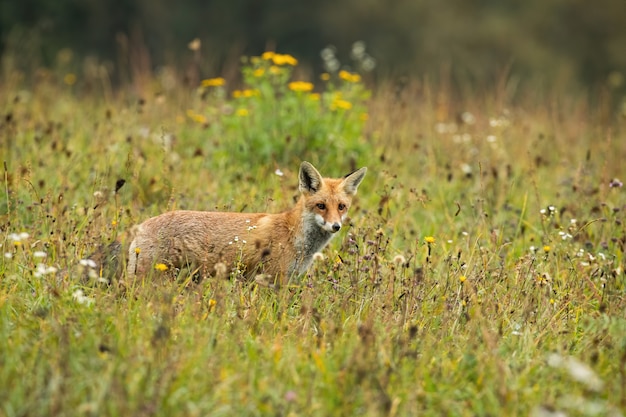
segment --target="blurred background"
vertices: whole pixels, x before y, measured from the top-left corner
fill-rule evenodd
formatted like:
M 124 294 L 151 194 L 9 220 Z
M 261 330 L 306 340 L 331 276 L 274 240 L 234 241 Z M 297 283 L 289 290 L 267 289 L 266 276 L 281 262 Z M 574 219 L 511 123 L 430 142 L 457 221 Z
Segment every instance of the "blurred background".
M 459 90 L 491 88 L 503 83 L 523 83 L 565 90 L 604 91 L 623 97 L 626 71 L 626 1 L 622 0 L 440 0 L 317 0 L 181 0 L 174 2 L 163 0 L 2 0 L 0 19 L 0 48 L 4 74 L 17 70 L 33 75 L 38 68 L 69 64 L 79 74 L 93 68 L 105 69 L 114 86 L 129 82 L 142 75 L 157 73 L 165 68 L 193 83 L 198 78 L 220 75 L 236 79 L 241 56 L 258 55 L 267 49 L 292 54 L 313 74 L 338 67 L 368 73 L 370 81 L 393 80 L 400 83 L 410 79 L 444 79 Z

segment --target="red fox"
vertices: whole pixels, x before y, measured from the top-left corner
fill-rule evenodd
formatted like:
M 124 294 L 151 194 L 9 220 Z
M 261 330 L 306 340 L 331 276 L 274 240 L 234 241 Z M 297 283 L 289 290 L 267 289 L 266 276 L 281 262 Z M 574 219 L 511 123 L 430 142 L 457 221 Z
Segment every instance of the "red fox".
M 267 274 L 278 284 L 287 282 L 294 277 L 303 274 L 311 264 L 315 253 L 321 251 L 341 228 L 352 200 L 367 171 L 366 166 L 339 179 L 323 178 L 313 165 L 307 162 L 302 162 L 299 173 L 300 198 L 292 209 L 278 214 L 189 211 L 174 211 L 165 213 L 147 220 L 136 227 L 134 238 L 129 246 L 127 272 L 129 277 L 146 275 L 158 264 L 164 264 L 168 269 L 187 268 L 197 271 L 202 277 L 231 272 L 237 267 L 248 279 L 260 274 Z

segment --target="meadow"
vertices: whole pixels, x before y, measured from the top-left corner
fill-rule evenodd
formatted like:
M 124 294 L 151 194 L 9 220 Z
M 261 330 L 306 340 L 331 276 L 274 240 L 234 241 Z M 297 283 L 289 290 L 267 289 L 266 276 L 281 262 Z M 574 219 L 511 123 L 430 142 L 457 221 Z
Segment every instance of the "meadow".
M 290 55 L 268 53 L 242 61 L 242 86 L 229 86 L 222 77 L 208 78 L 189 89 L 165 71 L 144 79 L 140 86 L 113 89 L 102 72 L 74 74 L 61 66 L 33 74 L 5 73 L 0 83 L 0 160 L 4 163 L 0 212 L 0 416 L 235 416 L 477 416 L 622 416 L 626 407 L 626 282 L 623 257 L 626 240 L 625 190 L 626 120 L 580 94 L 545 90 L 516 90 L 505 82 L 500 89 L 453 94 L 446 84 L 417 79 L 407 83 L 371 85 L 357 73 L 342 70 L 310 81 Z M 291 206 L 297 196 L 297 172 L 301 160 L 311 161 L 324 176 L 339 177 L 361 166 L 369 167 L 346 226 L 302 279 L 277 290 L 233 275 L 227 279 L 164 279 L 160 270 L 137 282 L 94 266 L 87 258 L 100 246 L 121 238 L 135 224 L 169 209 L 188 209 L 279 212 Z

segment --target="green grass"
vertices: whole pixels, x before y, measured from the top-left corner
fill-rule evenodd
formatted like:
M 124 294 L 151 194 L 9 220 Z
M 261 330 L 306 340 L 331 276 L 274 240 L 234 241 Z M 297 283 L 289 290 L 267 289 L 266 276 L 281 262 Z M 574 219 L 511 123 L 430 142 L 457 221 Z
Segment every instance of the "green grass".
M 258 92 L 233 98 L 218 84 L 185 94 L 183 88 L 163 92 L 156 80 L 140 99 L 129 90 L 111 97 L 79 77 L 77 85 L 64 85 L 62 76 L 49 75 L 27 86 L 9 77 L 1 83 L 0 159 L 5 162 L 1 208 L 2 252 L 0 277 L 0 416 L 68 415 L 281 415 L 285 416 L 548 415 L 551 409 L 571 416 L 622 415 L 626 407 L 626 336 L 624 259 L 626 198 L 622 187 L 609 187 L 612 178 L 626 179 L 624 121 L 603 122 L 600 113 L 574 97 L 526 98 L 516 101 L 483 93 L 461 101 L 423 84 L 411 84 L 403 89 L 381 87 L 370 97 L 360 80 L 335 76 L 317 85 L 319 96 L 286 87 L 295 78 L 288 64 L 272 79 L 269 59 L 244 64 L 245 89 Z M 79 261 L 144 219 L 173 208 L 273 212 L 288 208 L 297 194 L 297 171 L 300 160 L 311 160 L 325 176 L 340 176 L 361 165 L 370 167 L 351 212 L 350 227 L 336 238 L 300 283 L 276 291 L 238 280 L 205 280 L 199 284 L 164 281 L 155 275 L 139 282 L 118 277 L 109 284 L 82 278 Z M 55 274 L 38 265 L 59 269 Z

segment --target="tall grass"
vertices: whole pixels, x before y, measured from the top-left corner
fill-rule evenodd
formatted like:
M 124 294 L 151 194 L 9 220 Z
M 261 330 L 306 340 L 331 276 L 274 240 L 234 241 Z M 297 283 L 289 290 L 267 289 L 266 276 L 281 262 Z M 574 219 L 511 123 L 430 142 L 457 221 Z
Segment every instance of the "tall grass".
M 581 99 L 566 96 L 510 101 L 505 92 L 477 93 L 460 101 L 428 82 L 378 88 L 371 98 L 357 74 L 330 74 L 311 91 L 306 80 L 294 79 L 289 58 L 266 55 L 243 64 L 245 85 L 233 95 L 221 79 L 209 79 L 191 94 L 155 90 L 140 97 L 125 91 L 105 97 L 87 92 L 80 80 L 50 74 L 26 86 L 8 78 L 2 84 L 0 133 L 4 166 L 1 228 L 0 297 L 0 414 L 8 416 L 57 415 L 391 415 L 621 415 L 626 407 L 626 337 L 624 260 L 626 199 L 619 179 L 626 179 L 624 122 L 601 122 Z M 124 237 L 129 227 L 155 214 L 174 208 L 274 212 L 290 207 L 296 194 L 298 161 L 312 160 L 326 176 L 338 176 L 365 164 L 370 169 L 351 212 L 351 222 L 298 284 L 277 291 L 239 280 L 168 281 L 154 274 L 136 282 L 121 276 L 109 281 L 84 260 L 97 246 Z

